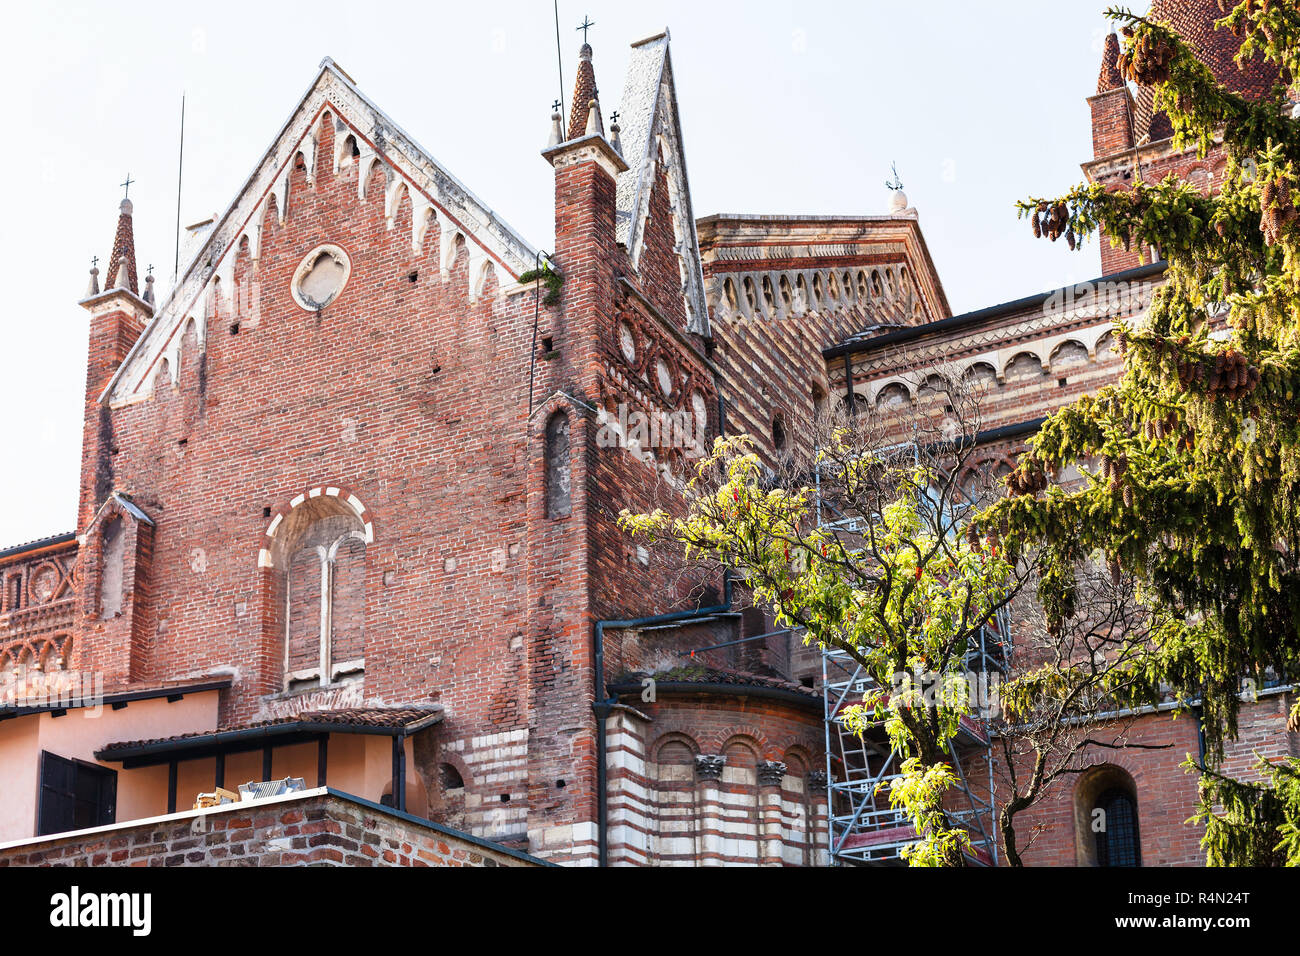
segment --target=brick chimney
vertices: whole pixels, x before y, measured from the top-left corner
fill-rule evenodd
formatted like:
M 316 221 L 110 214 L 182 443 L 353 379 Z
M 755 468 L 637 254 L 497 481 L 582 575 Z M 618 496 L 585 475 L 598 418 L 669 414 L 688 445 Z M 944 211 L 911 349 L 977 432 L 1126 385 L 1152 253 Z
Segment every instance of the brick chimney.
M 137 294 L 131 201 L 123 199 L 104 290 L 98 291 L 98 269 L 93 269 L 87 295 L 79 304 L 90 313 L 83 439 L 82 467 L 77 532 L 84 533 L 95 513 L 113 490 L 113 436 L 111 415 L 106 401 L 101 404 L 100 397 L 153 315 L 153 306 Z
M 593 358 L 601 323 L 612 320 L 613 286 L 622 258 L 616 239 L 617 177 L 629 167 L 605 134 L 591 62 L 591 47 L 584 44 L 582 66 L 578 74 L 568 140 L 547 148 L 542 154 L 555 169 L 555 263 L 564 277 L 563 312 L 571 352 L 582 356 L 576 371 L 584 391 L 594 385 L 594 371 L 585 360 Z

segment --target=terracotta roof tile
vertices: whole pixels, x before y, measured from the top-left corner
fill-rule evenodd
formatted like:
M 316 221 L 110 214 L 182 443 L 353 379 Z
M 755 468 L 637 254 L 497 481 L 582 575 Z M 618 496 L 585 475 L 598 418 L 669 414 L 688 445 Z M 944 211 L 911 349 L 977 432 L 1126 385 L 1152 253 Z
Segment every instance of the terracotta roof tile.
M 738 670 L 688 665 L 671 670 L 659 672 L 653 675 L 639 673 L 627 675 L 628 679 L 638 682 L 643 677 L 651 676 L 661 682 L 734 685 L 738 687 L 765 687 L 793 692 L 812 697 L 818 697 L 818 691 L 779 676 Z
M 1268 93 L 1277 76 L 1276 69 L 1260 56 L 1246 62 L 1244 69 L 1238 67 L 1234 59 L 1240 48 L 1240 41 L 1229 30 L 1216 28 L 1214 23 L 1225 15 L 1219 8 L 1218 0 L 1154 0 L 1148 17 L 1170 23 L 1182 38 L 1194 48 L 1219 81 L 1232 90 L 1252 98 L 1259 98 Z
M 1234 59 L 1240 48 L 1240 41 L 1230 30 L 1217 28 L 1214 23 L 1224 16 L 1216 0 L 1154 0 L 1147 18 L 1169 23 L 1184 41 L 1192 46 L 1220 83 L 1230 90 L 1251 99 L 1257 99 L 1267 94 L 1278 77 L 1273 65 L 1258 55 L 1245 62 L 1244 68 L 1238 67 Z M 1136 143 L 1155 142 L 1173 136 L 1172 126 L 1167 116 L 1153 108 L 1153 91 L 1147 87 L 1138 90 L 1134 121 Z
M 195 732 L 162 738 L 116 742 L 105 745 L 101 750 L 105 753 L 191 739 L 197 739 L 227 732 L 296 724 L 320 724 L 344 727 L 354 726 L 396 730 L 422 721 L 441 712 L 441 706 L 410 707 L 381 708 L 377 707 L 306 711 L 295 715 L 239 724 L 212 731 Z

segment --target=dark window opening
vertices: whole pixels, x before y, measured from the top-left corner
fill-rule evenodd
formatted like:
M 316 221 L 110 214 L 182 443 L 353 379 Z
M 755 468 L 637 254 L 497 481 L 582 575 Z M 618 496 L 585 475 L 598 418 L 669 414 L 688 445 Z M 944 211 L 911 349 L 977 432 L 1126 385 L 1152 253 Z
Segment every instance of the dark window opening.
M 408 274 L 407 278 L 409 282 L 413 284 L 418 282 L 418 270 L 412 272 Z
M 773 444 L 775 450 L 779 452 L 784 450 L 786 445 L 786 435 L 784 425 L 780 417 L 777 417 L 773 422 L 772 430 Z
M 1099 809 L 1103 815 L 1100 820 L 1101 829 L 1096 833 L 1097 866 L 1106 867 L 1140 867 L 1140 849 L 1136 808 L 1132 797 L 1124 789 L 1111 789 L 1100 795 L 1094 807 L 1094 815 Z
M 231 335 L 238 335 L 240 328 L 240 322 L 235 322 L 230 325 L 229 330 Z
M 444 790 L 460 789 L 464 787 L 463 777 L 456 768 L 450 764 L 442 764 L 439 769 L 440 783 Z
M 112 824 L 115 820 L 116 772 L 110 769 L 79 761 L 70 760 L 42 750 L 41 756 L 37 835 L 42 836 Z

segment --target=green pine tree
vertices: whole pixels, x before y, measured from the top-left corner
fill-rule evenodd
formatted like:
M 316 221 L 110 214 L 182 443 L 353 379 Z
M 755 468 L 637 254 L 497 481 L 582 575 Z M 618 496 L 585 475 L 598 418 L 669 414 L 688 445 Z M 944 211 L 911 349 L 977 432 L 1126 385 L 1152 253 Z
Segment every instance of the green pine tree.
M 1243 682 L 1295 681 L 1300 671 L 1300 241 L 1300 122 L 1289 95 L 1300 69 L 1300 11 L 1293 2 L 1219 0 L 1227 15 L 1219 24 L 1242 39 L 1239 61 L 1261 55 L 1279 74 L 1270 95 L 1254 101 L 1225 89 L 1171 27 L 1117 8 L 1106 11 L 1122 31 L 1121 73 L 1131 82 L 1155 89 L 1155 105 L 1169 116 L 1177 148 L 1222 149 L 1228 159 L 1219 193 L 1210 197 L 1174 177 L 1115 193 L 1098 184 L 1081 186 L 1056 199 L 1033 198 L 1018 205 L 1036 234 L 1074 246 L 1087 235 L 1101 231 L 1111 242 L 1156 249 L 1169 266 L 1144 322 L 1118 325 L 1125 370 L 1119 382 L 1056 412 L 1033 439 L 1007 498 L 979 517 L 979 529 L 1013 550 L 1042 549 L 1047 565 L 1039 592 L 1051 628 L 1062 628 L 1072 615 L 1078 569 L 1086 561 L 1105 561 L 1115 574 L 1134 574 L 1151 617 L 1149 651 L 1130 666 L 1147 701 L 1171 686 L 1187 704 L 1199 698 L 1207 739 L 1207 761 L 1200 769 L 1204 844 L 1210 864 L 1300 863 L 1300 761 L 1260 761 L 1261 782 L 1233 780 L 1215 771 L 1226 740 L 1236 735 Z M 1087 476 L 1083 488 L 1071 491 L 1024 479 L 1075 464 Z

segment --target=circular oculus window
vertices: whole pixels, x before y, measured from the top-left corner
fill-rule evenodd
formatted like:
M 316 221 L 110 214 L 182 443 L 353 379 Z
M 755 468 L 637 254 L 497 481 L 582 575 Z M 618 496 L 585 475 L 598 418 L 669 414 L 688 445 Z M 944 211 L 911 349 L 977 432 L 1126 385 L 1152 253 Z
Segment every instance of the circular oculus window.
M 304 259 L 295 273 L 291 285 L 292 295 L 299 306 L 308 311 L 317 312 L 327 307 L 340 295 L 350 276 L 350 259 L 342 249 L 332 244 L 323 244 L 312 250 Z

